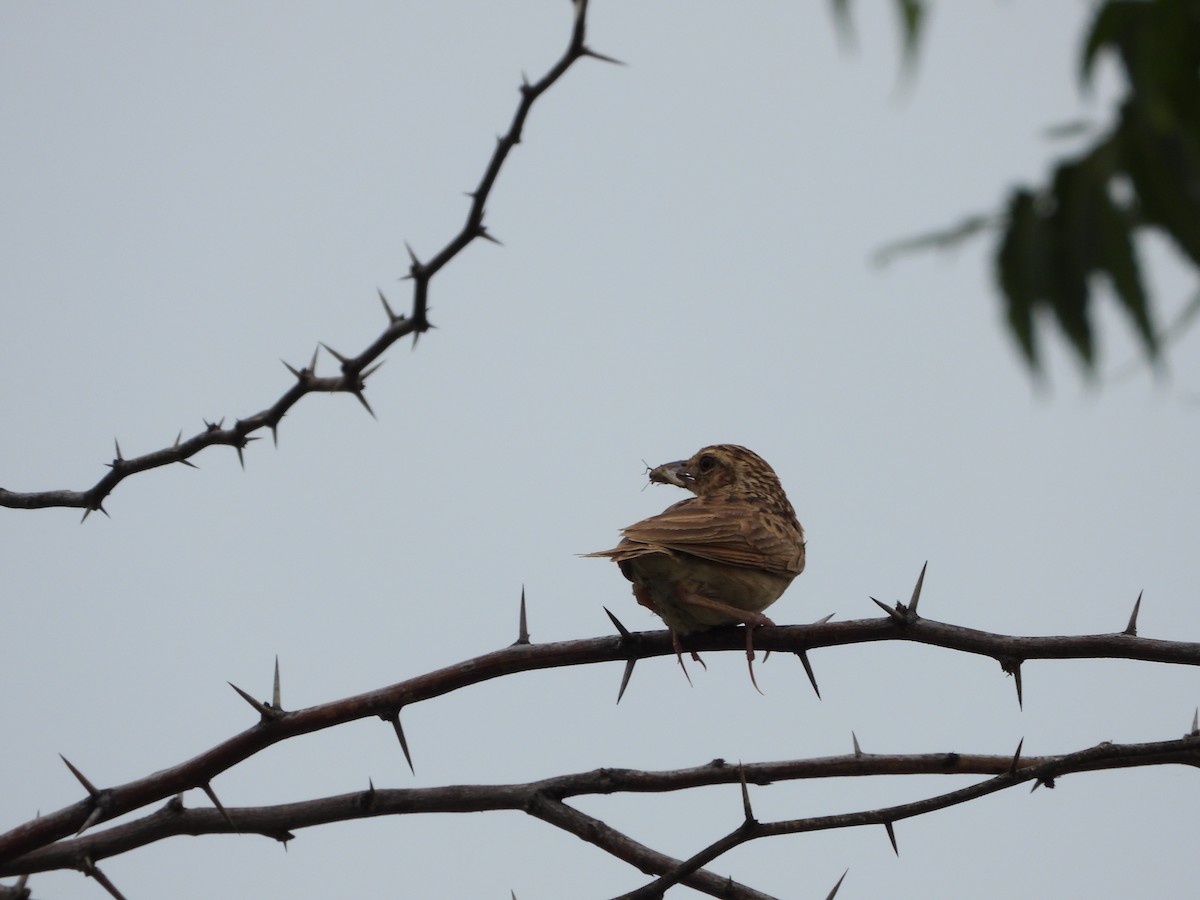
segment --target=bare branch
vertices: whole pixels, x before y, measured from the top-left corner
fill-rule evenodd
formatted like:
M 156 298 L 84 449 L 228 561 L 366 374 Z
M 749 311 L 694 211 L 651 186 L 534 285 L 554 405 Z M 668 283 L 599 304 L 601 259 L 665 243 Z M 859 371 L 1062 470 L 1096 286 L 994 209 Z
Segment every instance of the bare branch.
M 574 641 L 508 647 L 386 687 L 322 705 L 281 713 L 255 701 L 274 716 L 179 765 L 105 791 L 101 822 L 200 785 L 265 748 L 288 738 L 375 715 L 390 722 L 399 708 L 517 672 L 663 656 L 675 656 L 670 632 L 664 630 Z M 1118 658 L 1200 666 L 1200 643 L 1169 641 L 1119 634 L 1060 637 L 1023 637 L 994 634 L 920 618 L 899 627 L 892 619 L 875 619 L 758 629 L 756 639 L 764 649 L 787 651 L 889 640 L 907 640 L 1005 660 L 1097 658 Z M 73 834 L 97 809 L 91 797 L 0 834 L 0 862 Z M 740 627 L 715 629 L 688 636 L 695 649 L 745 651 L 745 633 Z
M 232 818 L 242 834 L 261 834 L 280 841 L 302 828 L 377 816 L 519 809 L 576 835 L 647 873 L 666 876 L 653 884 L 660 890 L 680 882 L 708 891 L 690 877 L 732 846 L 763 837 L 839 828 L 881 825 L 942 809 L 1029 781 L 1046 782 L 1072 773 L 1174 764 L 1200 766 L 1200 734 L 1174 740 L 1139 744 L 1103 744 L 1075 753 L 1024 758 L 1015 772 L 1010 754 L 976 755 L 949 752 L 903 755 L 871 754 L 731 765 L 720 759 L 696 768 L 653 772 L 624 769 L 600 769 L 521 784 L 451 786 L 430 788 L 381 790 L 372 786 L 366 791 L 274 806 L 233 808 L 223 815 L 216 809 L 186 809 L 174 800 L 150 815 L 83 837 L 65 840 L 0 864 L 0 877 L 75 867 L 80 859 L 102 860 L 175 835 L 225 834 L 233 831 Z M 975 785 L 919 801 L 881 809 L 767 823 L 748 817 L 732 832 L 685 863 L 652 851 L 602 823 L 564 804 L 565 798 L 618 793 L 664 793 L 715 785 L 769 784 L 799 779 L 902 775 L 991 775 Z M 656 896 L 647 886 L 628 896 Z M 751 893 L 718 896 L 762 896 Z
M 340 361 L 341 375 L 321 377 L 316 376 L 316 352 L 309 367 L 298 370 L 284 362 L 296 380 L 270 407 L 235 422 L 231 428 L 223 428 L 221 423 L 205 423 L 205 428 L 184 441 L 177 437 L 173 445 L 132 458 L 123 458 L 119 444 L 108 472 L 90 488 L 83 490 L 12 491 L 0 487 L 0 507 L 23 509 L 62 507 L 85 509 L 84 520 L 92 510 L 104 512 L 103 502 L 122 480 L 134 474 L 177 463 L 191 464 L 189 459 L 210 446 L 234 446 L 244 467 L 243 451 L 255 430 L 269 427 L 276 442 L 279 422 L 301 398 L 311 393 L 346 393 L 353 396 L 374 416 L 364 392 L 371 365 L 398 340 L 412 333 L 414 340 L 434 326 L 427 320 L 430 282 L 437 273 L 477 238 L 494 241 L 483 226 L 485 207 L 508 154 L 520 142 L 523 126 L 535 101 L 555 84 L 578 59 L 586 57 L 612 61 L 585 45 L 588 0 L 578 0 L 569 44 L 561 57 L 536 84 L 522 83 L 518 106 L 508 131 L 499 138 L 477 188 L 470 195 L 473 200 L 462 228 L 428 263 L 421 263 L 410 248 L 409 276 L 413 282 L 412 306 L 408 316 L 396 316 L 380 291 L 389 324 L 370 345 L 354 357 L 332 354 Z
M 1144 764 L 1148 759 L 1165 762 L 1161 755 L 1164 750 L 1173 755 L 1169 762 L 1200 766 L 1200 738 L 1186 737 L 1181 740 L 1147 744 L 1119 745 L 1106 742 L 1079 752 L 1033 761 L 1016 773 L 1004 771 L 987 780 L 971 786 L 915 802 L 874 810 L 767 823 L 745 820 L 734 830 L 695 855 L 674 871 L 666 874 L 639 890 L 626 895 L 629 899 L 659 897 L 668 887 L 737 846 L 752 840 L 781 835 L 883 824 L 898 855 L 893 822 L 954 806 L 1032 780 L 1035 784 L 1049 782 L 1070 772 L 1084 771 L 1104 762 L 1116 767 Z M 1007 768 L 1012 761 L 997 756 Z

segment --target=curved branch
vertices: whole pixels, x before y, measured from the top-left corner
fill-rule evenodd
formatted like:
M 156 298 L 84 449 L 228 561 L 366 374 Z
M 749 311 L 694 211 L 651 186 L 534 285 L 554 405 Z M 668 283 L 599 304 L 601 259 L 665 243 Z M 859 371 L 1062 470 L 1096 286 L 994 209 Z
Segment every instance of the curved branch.
M 391 815 L 519 810 L 568 831 L 649 874 L 664 877 L 628 896 L 657 896 L 670 885 L 681 882 L 715 896 L 762 898 L 762 894 L 740 885 L 731 893 L 729 881 L 699 869 L 732 847 L 762 837 L 893 822 L 945 808 L 1028 781 L 1048 785 L 1061 776 L 1080 772 L 1175 764 L 1200 766 L 1200 733 L 1176 740 L 1134 744 L 1103 744 L 1075 753 L 1030 757 L 964 754 L 949 752 L 918 754 L 849 754 L 841 756 L 734 765 L 721 760 L 683 770 L 654 771 L 601 769 L 509 785 L 460 785 L 415 789 L 375 789 L 275 806 L 185 809 L 179 796 L 148 816 L 88 836 L 64 840 L 0 865 L 0 877 L 77 868 L 177 835 L 260 834 L 286 843 L 296 830 L 337 822 Z M 665 793 L 723 784 L 752 783 L 762 785 L 804 779 L 931 774 L 994 776 L 984 782 L 924 800 L 882 809 L 768 823 L 750 820 L 685 863 L 657 852 L 563 802 L 565 798 L 622 793 Z
M 1021 760 L 1018 756 L 1006 761 L 1008 770 L 975 785 L 914 802 L 867 811 L 764 823 L 754 820 L 749 812 L 741 825 L 673 870 L 637 890 L 622 896 L 619 900 L 648 900 L 662 896 L 667 889 L 733 848 L 753 840 L 773 836 L 870 825 L 885 825 L 895 849 L 893 823 L 967 802 L 1029 781 L 1052 786 L 1055 779 L 1067 774 L 1101 768 L 1122 768 L 1142 765 L 1181 764 L 1200 767 L 1200 734 L 1193 733 L 1179 740 L 1137 744 L 1115 744 L 1106 742 L 1078 752 L 1036 760 Z
M 349 358 L 321 344 L 340 363 L 341 375 L 320 377 L 316 375 L 317 351 L 308 366 L 298 369 L 284 362 L 296 380 L 270 407 L 234 422 L 228 429 L 223 421 L 206 422 L 203 430 L 183 441 L 182 431 L 171 446 L 132 458 L 124 458 L 118 445 L 108 473 L 87 490 L 55 490 L 20 492 L 0 488 L 0 507 L 23 509 L 58 507 L 83 508 L 85 520 L 92 511 L 104 511 L 103 503 L 119 483 L 133 474 L 177 463 L 192 465 L 189 459 L 210 446 L 233 446 L 244 465 L 243 452 L 255 432 L 268 427 L 276 440 L 279 422 L 302 397 L 312 393 L 348 393 L 356 397 L 373 416 L 364 394 L 367 379 L 380 365 L 372 365 L 391 345 L 411 333 L 415 340 L 432 326 L 427 318 L 429 285 L 434 275 L 477 238 L 492 240 L 483 222 L 486 202 L 510 151 L 520 142 L 523 125 L 535 101 L 561 78 L 576 60 L 585 57 L 614 61 L 588 48 L 585 41 L 588 0 L 574 0 L 574 21 L 569 45 L 560 58 L 537 83 L 522 82 L 521 97 L 508 131 L 499 139 L 477 188 L 470 194 L 472 201 L 462 229 L 428 262 L 423 264 L 409 248 L 411 262 L 407 278 L 413 281 L 412 305 L 408 315 L 395 315 L 381 291 L 380 295 L 389 324 L 371 344 L 357 355 Z
M 88 788 L 88 798 L 20 825 L 0 836 L 0 864 L 97 824 L 193 788 L 208 785 L 216 776 L 271 745 L 290 738 L 364 718 L 378 717 L 392 724 L 402 738 L 398 717 L 403 707 L 510 674 L 541 669 L 674 655 L 670 632 L 656 631 L 536 645 L 518 644 L 363 694 L 295 711 L 254 700 L 239 690 L 260 715 L 260 722 L 194 758 L 141 779 L 107 789 Z M 754 641 L 759 648 L 801 654 L 816 648 L 889 640 L 908 640 L 1001 659 L 1007 671 L 1018 671 L 1022 660 L 1040 658 L 1117 658 L 1200 665 L 1200 644 L 1158 640 L 1126 634 L 1043 637 L 1009 637 L 915 617 L 902 622 L 889 618 L 758 629 Z M 745 650 L 745 636 L 742 628 L 724 628 L 689 636 L 689 644 L 700 650 Z

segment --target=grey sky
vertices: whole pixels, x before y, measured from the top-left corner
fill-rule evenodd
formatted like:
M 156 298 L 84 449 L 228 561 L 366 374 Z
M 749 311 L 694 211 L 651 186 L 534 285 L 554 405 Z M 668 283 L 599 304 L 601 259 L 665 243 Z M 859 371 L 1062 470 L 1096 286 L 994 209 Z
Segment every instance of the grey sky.
M 583 61 L 538 104 L 489 204 L 487 224 L 505 246 L 474 245 L 432 282 L 432 330 L 415 350 L 397 345 L 368 390 L 377 423 L 351 397 L 307 397 L 282 423 L 279 449 L 252 444 L 243 475 L 232 450 L 207 450 L 196 463 L 129 478 L 82 528 L 77 510 L 3 511 L 6 765 L 0 779 L 0 829 L 81 798 L 59 751 L 101 785 L 125 782 L 192 756 L 253 722 L 225 680 L 265 696 L 275 653 L 281 657 L 285 706 L 307 706 L 403 679 L 512 642 L 521 585 L 526 587 L 535 642 L 608 634 L 607 605 L 633 629 L 658 629 L 613 565 L 574 554 L 612 546 L 618 529 L 682 497 L 667 486 L 644 489 L 643 468 L 723 440 L 749 445 L 776 467 L 809 534 L 809 568 L 770 611 L 778 623 L 876 616 L 868 597 L 905 597 L 926 558 L 925 614 L 959 624 L 1022 635 L 1119 631 L 1143 588 L 1142 634 L 1191 641 L 1200 636 L 1196 473 L 1200 372 L 1191 342 L 1170 358 L 1174 379 L 1157 385 L 1144 370 L 1089 391 L 1059 344 L 1047 345 L 1052 393 L 1036 393 L 1000 328 L 987 241 L 874 269 L 867 260 L 881 244 L 994 207 L 1012 183 L 1044 179 L 1049 159 L 1074 145 L 1044 139 L 1045 127 L 1081 117 L 1106 121 L 1117 79 L 1107 62 L 1091 101 L 1077 93 L 1076 53 L 1089 3 L 938 4 L 914 83 L 899 86 L 895 24 L 885 4 L 857 4 L 858 50 L 841 49 L 825 3 L 593 2 L 591 44 L 629 67 Z M 0 108 L 7 134 L 0 183 L 1 486 L 15 490 L 88 487 L 101 475 L 115 435 L 128 456 L 271 404 L 319 341 L 356 353 L 384 326 L 376 286 L 407 309 L 404 240 L 428 257 L 458 229 L 493 142 L 511 118 L 522 70 L 536 79 L 563 50 L 570 26 L 568 3 L 24 4 L 0 5 Z M 752 691 L 738 653 L 710 654 L 690 689 L 671 660 L 643 661 L 618 708 L 619 665 L 515 676 L 405 710 L 417 777 L 410 775 L 385 723 L 363 723 L 286 743 L 221 776 L 213 786 L 228 806 L 281 802 L 366 788 L 525 780 L 597 767 L 684 768 L 714 759 L 771 760 L 847 753 L 853 728 L 868 752 L 903 752 L 1066 752 L 1107 740 L 1161 740 L 1182 735 L 1200 698 L 1195 671 L 1125 662 L 1029 663 L 1023 713 L 995 663 L 927 648 L 885 644 L 815 652 L 824 700 L 815 700 L 795 659 L 772 658 Z M 847 866 L 843 897 L 1169 896 L 1194 879 L 1195 774 L 1168 769 L 1068 777 L 1053 791 L 1018 791 L 900 824 L 898 860 L 880 829 L 777 839 L 740 849 L 712 867 L 780 897 L 823 897 Z M 517 814 L 372 820 L 303 831 L 287 852 L 262 837 L 177 839 L 103 863 L 129 898 L 233 896 L 606 897 L 637 887 L 644 877 L 576 840 Z M 723 787 L 686 796 L 590 798 L 578 805 L 659 850 L 686 857 L 738 824 L 740 795 Z M 876 808 L 969 782 L 924 778 L 773 786 L 752 792 L 761 819 Z M 1151 246 L 1148 268 L 1166 320 L 1194 288 L 1166 247 Z M 1120 313 L 1105 303 L 1098 323 L 1106 374 L 1137 356 Z M 102 897 L 99 886 L 69 873 L 34 877 L 34 896 L 62 900 Z

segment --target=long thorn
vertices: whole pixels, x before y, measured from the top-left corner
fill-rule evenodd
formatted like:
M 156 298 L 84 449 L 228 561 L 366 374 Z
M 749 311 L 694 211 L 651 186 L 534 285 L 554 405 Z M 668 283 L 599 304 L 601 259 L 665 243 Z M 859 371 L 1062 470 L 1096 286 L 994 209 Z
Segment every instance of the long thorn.
M 87 519 L 92 511 L 98 511 L 102 513 L 107 517 L 111 518 L 101 502 L 94 506 L 90 506 L 85 509 L 81 519 L 81 523 Z
M 368 811 L 372 810 L 374 807 L 376 799 L 376 789 L 373 783 L 373 779 L 369 777 L 369 786 L 363 797 L 363 807 Z
M 892 822 L 890 821 L 886 821 L 884 822 L 887 833 L 895 854 L 898 858 L 898 847 Z
M 819 688 L 806 650 L 800 650 L 797 653 L 804 668 L 807 676 L 814 691 L 819 700 L 821 697 Z
M 395 314 L 387 300 L 381 289 L 377 288 L 378 295 L 388 317 L 390 323 L 396 322 L 400 317 Z
M 227 811 L 223 806 L 212 788 L 210 783 L 204 782 L 200 786 L 214 806 L 233 830 L 238 833 L 240 832 Z
M 585 47 L 581 50 L 581 55 L 593 58 L 601 61 L 620 66 L 624 66 L 627 64 L 620 60 L 600 53 Z
M 530 644 L 530 635 L 527 622 L 527 612 L 525 590 L 524 586 L 522 586 L 519 610 L 519 632 L 518 637 L 513 646 Z
M 1023 743 L 1023 737 L 1017 747 L 1011 764 L 1009 770 L 1009 775 L 1015 775 L 1019 765 Z
M 893 608 L 873 597 L 869 597 L 873 602 L 888 615 L 889 618 L 900 623 L 904 623 L 904 616 L 897 610 Z
M 60 758 L 85 789 L 91 797 L 95 798 L 101 793 L 67 758 L 60 753 Z
M 926 561 L 923 566 L 915 586 L 908 609 L 911 614 L 915 615 L 919 601 L 924 579 L 926 572 L 928 561 Z
M 755 822 L 748 792 L 748 787 L 745 772 L 745 768 L 743 764 L 739 763 L 739 771 L 742 797 L 745 820 L 747 824 Z
M 282 710 L 281 701 L 281 688 L 279 659 L 278 655 L 275 656 L 272 701 L 272 705 L 275 710 Z
M 1143 592 L 1140 592 L 1134 606 L 1126 628 L 1123 633 L 1132 636 L 1137 636 L 1137 620 L 1140 609 L 1140 605 L 1142 600 Z
M 488 232 L 485 226 L 479 225 L 475 232 L 478 237 L 493 243 L 499 246 L 503 246 L 503 243 Z
M 104 804 L 98 803 L 93 809 L 77 831 L 74 836 L 78 836 L 101 820 L 105 811 Z
M 852 731 L 853 752 L 856 758 L 860 758 L 864 755 L 856 735 L 854 731 Z
M 344 366 L 349 360 L 349 358 L 343 355 L 332 348 L 327 344 L 321 341 L 320 345 L 341 364 Z
M 613 625 L 616 627 L 622 638 L 630 637 L 631 633 L 617 618 L 613 613 L 605 607 L 602 607 L 610 619 Z
M 352 392 L 366 410 L 372 417 L 377 419 L 377 417 L 364 395 L 362 390 L 359 389 Z
M 406 760 L 410 767 L 410 771 L 415 775 L 415 771 L 406 738 L 399 717 L 399 711 L 388 719 L 392 724 Z
M 832 889 L 825 899 L 826 900 L 834 900 L 848 872 L 848 868 L 847 868 Z
M 240 688 L 231 682 L 227 682 L 230 686 L 233 689 L 265 719 L 270 718 L 272 714 L 271 708 L 262 703 Z
M 83 871 L 85 875 L 92 878 L 98 883 L 116 900 L 127 900 L 124 896 L 108 878 L 103 872 L 96 867 L 90 857 L 84 857 L 83 864 Z
M 413 267 L 418 268 L 422 265 L 409 243 L 405 240 L 404 245 L 410 258 L 411 263 Z
M 626 662 L 619 689 L 617 703 L 619 704 L 630 681 L 637 659 L 631 656 Z

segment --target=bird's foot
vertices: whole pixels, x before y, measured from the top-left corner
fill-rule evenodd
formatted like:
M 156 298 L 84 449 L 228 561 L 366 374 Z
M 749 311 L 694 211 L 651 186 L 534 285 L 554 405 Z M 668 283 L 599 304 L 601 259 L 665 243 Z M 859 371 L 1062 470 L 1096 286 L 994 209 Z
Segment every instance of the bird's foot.
M 758 618 L 754 621 L 746 621 L 745 627 L 746 633 L 746 650 L 750 679 L 756 691 L 763 694 L 756 681 L 753 666 L 755 655 L 753 644 L 754 628 L 762 626 L 774 626 L 773 621 L 761 614 L 755 614 Z M 769 649 L 764 656 L 764 663 L 770 653 Z
M 679 635 L 674 629 L 671 629 L 672 644 L 679 664 L 690 686 L 693 686 L 690 675 L 682 658 L 682 647 Z M 691 655 L 695 660 L 699 661 L 699 657 L 696 655 L 695 651 L 691 651 Z
M 692 686 L 692 682 L 682 657 L 683 650 L 679 635 L 674 629 L 671 629 L 672 643 L 679 664 L 690 686 Z M 693 660 L 707 670 L 707 666 L 699 655 L 693 649 L 688 652 Z

